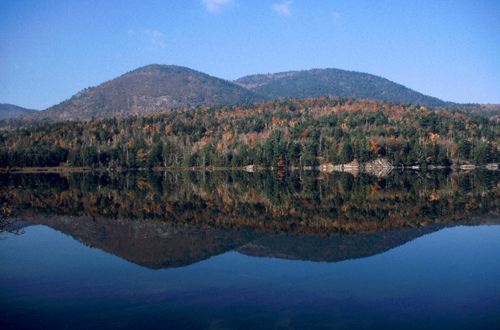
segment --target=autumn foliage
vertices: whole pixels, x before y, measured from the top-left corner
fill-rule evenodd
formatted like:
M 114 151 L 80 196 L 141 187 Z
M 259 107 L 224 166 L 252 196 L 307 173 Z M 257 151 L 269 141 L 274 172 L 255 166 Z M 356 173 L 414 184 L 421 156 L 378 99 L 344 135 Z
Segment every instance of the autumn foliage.
M 235 106 L 209 107 L 164 112 L 149 116 L 106 119 L 80 122 L 47 123 L 32 127 L 11 128 L 0 131 L 0 166 L 84 166 L 96 168 L 123 168 L 237 166 L 253 165 L 287 167 L 314 166 L 327 163 L 340 164 L 357 160 L 363 162 L 385 157 L 395 165 L 419 165 L 484 164 L 500 161 L 499 150 L 500 124 L 487 118 L 460 113 L 409 105 L 393 104 L 380 101 L 337 98 L 318 98 L 314 99 L 276 101 Z

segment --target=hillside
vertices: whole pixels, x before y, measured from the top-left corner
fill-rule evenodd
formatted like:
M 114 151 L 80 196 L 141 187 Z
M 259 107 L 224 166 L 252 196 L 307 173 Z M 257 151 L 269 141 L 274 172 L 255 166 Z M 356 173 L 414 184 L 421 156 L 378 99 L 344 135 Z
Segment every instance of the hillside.
M 92 118 L 122 117 L 130 115 L 140 115 L 168 109 L 189 108 L 200 106 L 223 105 L 253 101 L 257 99 L 253 93 L 233 83 L 184 67 L 169 65 L 149 65 L 127 73 L 117 78 L 97 86 L 85 89 L 75 95 L 68 100 L 32 116 L 32 119 L 75 120 L 88 120 Z
M 84 89 L 66 101 L 42 111 L 33 113 L 29 110 L 18 108 L 13 114 L 24 115 L 20 121 L 3 122 L 3 126 L 9 127 L 47 120 L 55 121 L 86 120 L 149 114 L 173 109 L 192 109 L 198 107 L 222 106 L 289 98 L 301 99 L 333 96 L 387 101 L 392 103 L 420 105 L 445 108 L 449 110 L 477 114 L 494 119 L 498 118 L 500 111 L 498 105 L 464 104 L 445 102 L 439 99 L 419 93 L 389 80 L 371 74 L 335 69 L 318 69 L 246 76 L 232 82 L 211 76 L 185 67 L 153 64 L 139 68 L 95 87 Z M 0 109 L 0 119 L 13 119 L 13 115 L 2 117 Z
M 446 102 L 434 97 L 425 95 L 381 77 L 365 73 L 335 69 L 315 69 L 303 71 L 293 71 L 270 74 L 251 75 L 237 79 L 236 83 L 258 94 L 264 95 L 271 99 L 288 97 L 295 98 L 314 98 L 324 96 L 334 96 L 354 98 L 373 99 L 405 104 L 416 104 L 430 106 L 445 106 Z
M 14 105 L 10 104 L 0 104 L 0 120 L 17 118 L 24 115 L 30 114 L 36 111 L 37 110 L 28 109 Z
M 57 166 L 61 164 L 99 168 L 135 168 L 154 167 L 227 166 L 298 167 L 348 163 L 354 160 L 365 162 L 385 158 L 395 165 L 443 165 L 471 163 L 482 165 L 500 161 L 500 123 L 481 117 L 443 110 L 429 110 L 423 107 L 388 103 L 382 101 L 335 98 L 319 98 L 315 99 L 273 101 L 240 105 L 178 110 L 145 117 L 133 117 L 82 122 L 42 124 L 35 127 L 0 131 L 0 167 L 23 166 Z

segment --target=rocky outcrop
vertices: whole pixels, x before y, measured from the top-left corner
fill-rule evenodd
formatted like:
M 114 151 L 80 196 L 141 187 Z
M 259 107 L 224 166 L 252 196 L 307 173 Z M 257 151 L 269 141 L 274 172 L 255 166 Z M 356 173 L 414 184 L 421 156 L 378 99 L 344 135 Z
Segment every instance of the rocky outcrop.
M 499 168 L 499 164 L 497 163 L 490 163 L 486 165 L 486 169 L 491 170 L 498 170 Z
M 377 159 L 364 164 L 363 166 L 364 172 L 370 174 L 374 175 L 378 177 L 382 177 L 386 176 L 392 171 L 393 167 L 392 165 L 387 159 L 383 158 L 379 158 Z
M 378 159 L 365 163 L 361 163 L 356 159 L 349 163 L 336 165 L 329 163 L 320 165 L 319 168 L 320 171 L 330 173 L 336 171 L 343 172 L 347 172 L 352 174 L 356 176 L 361 172 L 377 176 L 378 177 L 383 177 L 388 175 L 392 171 L 393 167 L 391 163 L 387 159 L 383 158 L 378 158 Z

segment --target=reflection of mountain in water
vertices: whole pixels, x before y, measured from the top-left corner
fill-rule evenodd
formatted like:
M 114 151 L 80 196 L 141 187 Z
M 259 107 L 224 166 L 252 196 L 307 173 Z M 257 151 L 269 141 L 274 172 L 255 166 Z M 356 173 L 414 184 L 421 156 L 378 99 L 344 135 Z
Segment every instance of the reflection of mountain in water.
M 421 236 L 438 231 L 449 226 L 462 225 L 500 224 L 500 216 L 491 214 L 476 218 L 459 221 L 452 225 L 430 225 L 425 227 L 415 228 L 406 228 L 375 233 L 347 235 L 340 235 L 329 237 L 303 236 L 269 235 L 248 243 L 242 247 L 238 248 L 238 252 L 251 256 L 272 257 L 287 259 L 307 260 L 321 262 L 336 262 L 351 259 L 355 259 L 372 256 L 402 245 Z
M 406 228 L 377 233 L 346 235 L 337 235 L 329 237 L 313 236 L 292 236 L 284 234 L 272 234 L 230 229 L 201 228 L 188 225 L 176 225 L 162 222 L 129 220 L 119 221 L 101 218 L 55 216 L 43 217 L 35 216 L 29 220 L 35 224 L 43 224 L 69 235 L 85 244 L 102 250 L 137 264 L 150 268 L 167 268 L 185 266 L 231 250 L 251 256 L 306 260 L 324 262 L 334 262 L 371 256 L 384 252 L 426 234 L 440 230 L 447 225 L 434 225 L 418 228 Z M 456 222 L 455 225 L 500 224 L 500 219 L 498 215 L 484 216 Z
M 145 221 L 125 220 L 119 221 L 103 218 L 54 216 L 43 217 L 35 216 L 30 219 L 32 224 L 42 224 L 64 233 L 89 246 L 94 247 L 140 265 L 150 268 L 162 268 L 179 267 L 194 263 L 236 248 L 252 240 L 255 236 L 248 232 L 223 230 L 211 228 L 201 228 L 184 225 L 176 225 L 154 221 Z
M 392 173 L 389 177 L 382 179 L 364 175 L 354 177 L 346 173 L 332 173 L 300 172 L 282 176 L 272 173 L 216 172 L 148 173 L 100 173 L 60 175 L 0 175 L 0 215 L 46 225 L 72 236 L 82 242 L 144 266 L 155 268 L 183 266 L 232 249 L 250 255 L 321 261 L 336 261 L 373 255 L 402 244 L 421 235 L 450 226 L 486 221 L 498 222 L 498 216 L 483 217 L 487 214 L 498 214 L 500 172 L 476 172 L 467 173 L 419 172 Z M 460 219 L 481 219 L 464 221 Z

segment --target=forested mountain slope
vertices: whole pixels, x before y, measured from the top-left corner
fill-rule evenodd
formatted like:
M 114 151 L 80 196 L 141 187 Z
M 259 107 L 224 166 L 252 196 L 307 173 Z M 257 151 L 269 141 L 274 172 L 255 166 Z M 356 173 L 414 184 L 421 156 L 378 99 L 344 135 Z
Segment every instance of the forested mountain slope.
M 319 98 L 315 99 L 275 101 L 234 106 L 208 107 L 170 111 L 149 116 L 107 119 L 84 122 L 46 123 L 36 127 L 20 128 L 0 132 L 0 166 L 54 166 L 63 165 L 96 167 L 134 167 L 239 166 L 252 165 L 287 167 L 347 163 L 355 159 L 364 162 L 384 157 L 395 165 L 446 165 L 462 163 L 486 164 L 500 161 L 500 124 L 487 118 L 442 110 L 430 110 L 424 107 L 399 105 L 380 101 L 337 98 Z

